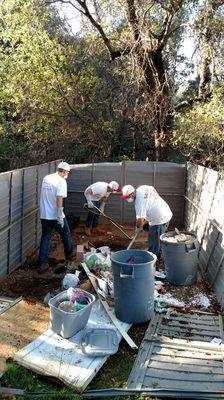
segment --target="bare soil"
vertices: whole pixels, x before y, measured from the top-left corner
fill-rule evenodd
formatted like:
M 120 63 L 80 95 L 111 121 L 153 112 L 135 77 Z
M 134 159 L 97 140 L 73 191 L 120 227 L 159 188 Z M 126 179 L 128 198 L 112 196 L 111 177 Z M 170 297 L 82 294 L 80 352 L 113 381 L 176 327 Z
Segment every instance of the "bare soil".
M 55 234 L 52 239 L 51 244 L 51 249 L 49 257 L 49 262 L 50 268 L 43 274 L 38 274 L 38 251 L 34 252 L 21 267 L 14 271 L 8 276 L 0 281 L 0 295 L 15 297 L 21 296 L 30 302 L 42 302 L 45 295 L 51 290 L 60 288 L 63 277 L 66 272 L 65 266 L 63 245 L 60 239 L 59 235 Z M 127 248 L 129 241 L 124 235 L 111 224 L 104 224 L 105 234 L 99 235 L 96 234 L 89 237 L 84 235 L 84 225 L 80 224 L 75 230 L 71 226 L 72 238 L 75 245 L 84 244 L 85 248 L 96 247 L 100 247 L 105 245 L 110 247 L 112 251 L 116 251 Z M 208 311 L 211 312 L 219 312 L 219 307 L 206 279 L 199 274 L 199 278 L 197 284 L 185 287 L 172 285 L 165 281 L 165 290 L 178 299 L 183 301 L 187 304 L 196 294 L 201 293 L 209 296 L 211 302 L 211 306 Z M 145 231 L 139 236 L 134 244 L 134 248 L 147 249 L 147 232 Z M 74 269 L 79 267 L 76 258 L 76 251 L 74 250 L 72 257 L 72 262 Z M 134 233 L 133 227 L 130 225 L 125 225 L 125 230 L 131 237 Z M 157 269 L 164 270 L 164 264 L 162 259 L 157 261 Z M 84 272 L 81 276 L 81 282 L 91 286 L 86 282 L 87 278 Z M 188 306 L 186 310 L 189 311 Z
M 52 239 L 49 260 L 50 268 L 43 274 L 39 274 L 37 269 L 38 263 L 38 251 L 34 252 L 21 267 L 14 271 L 8 276 L 0 281 L 0 295 L 16 298 L 16 297 L 23 296 L 24 301 L 15 306 L 13 310 L 5 312 L 0 319 L 2 326 L 0 333 L 1 352 L 0 357 L 0 364 L 4 365 L 16 352 L 41 334 L 48 328 L 49 313 L 48 306 L 43 304 L 43 300 L 46 294 L 54 289 L 60 289 L 62 280 L 66 272 L 65 266 L 63 246 L 59 236 L 55 234 Z M 111 224 L 104 225 L 106 232 L 102 235 L 93 235 L 89 237 L 84 235 L 84 227 L 81 223 L 75 230 L 71 226 L 72 238 L 75 245 L 84 244 L 86 249 L 92 246 L 97 248 L 105 245 L 110 247 L 112 251 L 115 251 L 127 248 L 129 241 L 124 235 Z M 210 288 L 206 279 L 199 274 L 199 278 L 197 284 L 191 286 L 183 287 L 174 286 L 165 281 L 165 291 L 172 294 L 176 298 L 188 304 L 189 302 L 196 294 L 201 293 L 209 296 L 212 305 L 207 309 L 203 309 L 203 307 L 194 308 L 187 306 L 180 312 L 196 311 L 217 313 L 220 309 L 215 297 Z M 134 325 L 128 333 L 137 344 L 140 344 L 148 324 Z M 133 248 L 147 249 L 147 232 L 143 232 L 135 243 Z M 94 292 L 92 285 L 83 271 L 81 275 L 81 282 L 80 287 L 90 292 Z M 75 248 L 72 258 L 74 269 L 79 267 L 76 257 L 76 250 Z M 134 233 L 133 226 L 125 225 L 125 230 L 131 237 Z M 157 269 L 164 270 L 164 264 L 161 258 L 156 265 Z M 128 351 L 126 343 L 122 341 L 120 346 L 124 353 Z

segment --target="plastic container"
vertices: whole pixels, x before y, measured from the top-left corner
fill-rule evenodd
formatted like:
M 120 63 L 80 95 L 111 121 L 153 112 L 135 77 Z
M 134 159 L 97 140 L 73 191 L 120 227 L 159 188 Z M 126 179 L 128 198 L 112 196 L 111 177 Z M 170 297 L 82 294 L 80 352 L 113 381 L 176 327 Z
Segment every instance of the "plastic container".
M 166 241 L 166 238 L 174 237 L 178 234 L 174 231 L 165 233 L 160 236 L 161 246 L 164 258 L 165 270 L 168 282 L 175 285 L 186 286 L 194 284 L 197 280 L 197 274 L 198 256 L 199 244 L 196 235 L 192 232 L 180 232 L 182 233 L 193 236 L 195 240 L 191 240 L 183 242 L 170 242 Z
M 116 332 L 114 329 L 106 328 L 92 328 L 94 329 L 85 330 L 81 339 L 80 343 L 80 347 L 83 353 L 87 355 L 94 356 L 104 356 L 114 354 L 118 351 L 119 343 L 118 337 Z
M 59 302 L 63 301 L 68 300 L 67 291 L 64 291 L 49 300 L 50 312 L 50 327 L 54 332 L 58 334 L 64 338 L 69 338 L 74 335 L 79 331 L 85 328 L 88 321 L 93 304 L 95 300 L 95 296 L 83 290 L 83 293 L 90 299 L 90 303 L 78 311 L 70 313 L 62 310 L 58 309 Z
M 157 258 L 153 253 L 143 250 L 129 249 L 131 250 L 123 250 L 116 252 L 111 255 L 112 267 L 114 278 L 114 289 L 115 309 L 115 313 L 118 319 L 125 322 L 132 323 L 142 323 L 151 319 L 154 313 L 154 266 Z

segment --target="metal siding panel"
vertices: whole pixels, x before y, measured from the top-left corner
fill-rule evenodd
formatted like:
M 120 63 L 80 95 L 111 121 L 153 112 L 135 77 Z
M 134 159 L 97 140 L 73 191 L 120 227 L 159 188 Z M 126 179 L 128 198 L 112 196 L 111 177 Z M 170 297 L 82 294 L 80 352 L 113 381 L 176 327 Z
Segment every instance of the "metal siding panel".
M 110 183 L 109 182 L 113 180 L 114 180 L 118 182 L 120 186 L 121 184 L 121 169 L 122 163 L 101 163 L 97 164 L 94 164 L 93 169 L 93 182 L 101 181 Z
M 39 244 L 41 237 L 42 228 L 41 228 L 40 213 L 38 209 L 37 214 L 37 243 Z
M 56 172 L 56 168 L 58 163 L 59 162 L 53 161 L 49 163 L 49 167 L 50 173 L 52 173 Z
M 81 220 L 85 220 L 87 215 L 87 211 L 84 208 L 84 197 L 83 193 L 69 193 L 67 199 L 65 199 L 65 214 L 66 216 L 73 215 L 77 217 L 80 217 Z
M 186 185 L 186 164 L 180 164 L 165 162 L 154 162 L 155 176 L 155 187 L 158 192 L 163 194 L 172 193 L 183 195 L 185 195 Z
M 33 213 L 33 214 L 24 218 L 23 227 L 23 260 L 31 251 L 35 249 L 36 245 L 36 213 Z
M 9 205 L 10 197 L 9 199 L 10 193 L 10 177 L 11 173 L 5 173 L 1 175 L 0 176 L 0 229 L 1 229 L 7 226 L 9 222 Z
M 171 210 L 173 214 L 173 216 L 170 222 L 170 225 L 183 226 L 184 224 L 184 215 L 185 201 L 184 197 L 174 196 L 161 196 L 167 203 L 170 207 Z
M 148 185 L 153 186 L 154 182 L 153 177 L 154 179 L 154 163 L 150 162 L 140 161 L 125 161 L 125 180 L 124 185 L 129 184 L 133 185 L 136 188 L 142 185 Z
M 23 206 L 24 208 L 23 213 L 25 216 L 28 212 L 33 210 L 37 205 L 37 167 L 31 167 L 24 170 L 24 202 Z
M 223 210 L 224 198 L 224 177 L 222 176 L 220 176 L 216 186 L 216 190 L 215 195 L 211 209 L 210 214 L 211 217 L 213 221 L 215 221 L 221 228 L 222 226 L 224 231 L 224 214 Z
M 11 194 L 12 198 L 11 203 L 11 222 L 13 222 L 22 217 L 22 212 L 22 170 L 17 170 L 19 171 L 13 171 L 12 174 L 12 185 Z
M 83 192 L 92 182 L 92 164 L 85 164 L 79 165 L 76 164 L 71 166 L 71 172 L 72 172 L 69 176 L 67 180 L 68 188 L 68 192 L 71 191 Z
M 134 225 L 135 225 L 136 217 L 134 204 L 132 203 L 127 203 L 127 201 L 123 200 L 124 201 L 123 210 L 123 222 L 130 223 Z
M 224 311 L 224 261 L 223 261 L 219 269 L 219 271 L 216 277 L 215 281 L 213 285 L 213 288 L 216 294 L 217 299 L 221 307 L 222 311 Z
M 14 269 L 20 264 L 21 258 L 21 222 L 19 222 L 10 228 L 10 244 L 9 263 L 9 272 L 10 272 Z
M 122 163 L 102 163 L 98 164 L 94 164 L 93 173 L 93 182 L 101 181 L 108 182 L 108 183 L 113 180 L 117 181 L 120 186 L 122 185 Z M 109 215 L 111 217 L 117 220 L 118 222 L 121 221 L 122 206 L 121 199 L 120 199 L 118 194 L 111 194 L 108 200 L 108 203 L 105 208 L 105 213 Z
M 6 233 L 0 234 L 0 277 L 3 277 L 7 275 L 7 263 L 8 245 L 8 232 L 4 232 Z
M 40 165 L 39 164 L 37 173 L 38 175 L 38 205 L 39 205 L 41 189 L 42 185 L 43 178 L 47 175 L 49 174 L 49 164 L 42 164 L 44 165 Z

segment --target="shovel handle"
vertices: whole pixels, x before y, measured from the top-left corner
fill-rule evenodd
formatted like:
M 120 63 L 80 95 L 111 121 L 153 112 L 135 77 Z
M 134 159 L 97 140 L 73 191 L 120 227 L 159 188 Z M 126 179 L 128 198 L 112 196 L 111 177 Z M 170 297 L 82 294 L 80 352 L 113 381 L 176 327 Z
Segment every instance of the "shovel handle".
M 131 248 L 136 239 L 138 235 L 138 233 L 137 231 L 129 244 L 127 248 L 127 250 Z

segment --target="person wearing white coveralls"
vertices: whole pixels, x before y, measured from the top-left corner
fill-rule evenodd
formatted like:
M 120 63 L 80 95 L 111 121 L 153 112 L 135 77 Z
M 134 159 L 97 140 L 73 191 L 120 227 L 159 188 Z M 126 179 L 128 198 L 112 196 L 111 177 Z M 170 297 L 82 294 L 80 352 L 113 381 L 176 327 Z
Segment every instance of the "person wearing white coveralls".
M 48 256 L 50 245 L 50 241 L 53 231 L 56 230 L 60 235 L 63 242 L 66 262 L 69 262 L 70 256 L 73 250 L 73 246 L 69 227 L 63 211 L 63 199 L 67 197 L 67 184 L 66 180 L 70 171 L 70 167 L 68 163 L 64 162 L 60 162 L 57 167 L 57 171 L 44 177 L 41 190 L 40 207 L 40 216 L 42 228 L 42 233 L 39 254 L 39 270 L 43 272 L 48 268 Z
M 104 212 L 104 208 L 110 194 L 111 193 L 120 191 L 119 184 L 115 181 L 111 181 L 110 183 L 104 182 L 97 182 L 92 184 L 85 189 L 84 193 L 87 203 L 89 209 L 94 211 L 95 205 L 102 212 Z M 99 227 L 98 226 L 99 220 L 99 216 L 89 211 L 86 220 L 85 233 L 88 237 L 93 233 L 104 233 L 104 229 Z
M 148 238 L 148 250 L 154 254 L 158 257 L 160 250 L 160 235 L 164 233 L 167 229 L 170 221 L 173 215 L 169 206 L 159 195 L 153 186 L 149 186 L 145 185 L 140 186 L 136 189 L 131 185 L 126 185 L 122 188 L 122 192 L 121 199 L 127 199 L 128 203 L 135 202 L 136 222 L 136 232 L 141 232 L 143 229 L 144 222 L 147 221 L 149 225 Z

